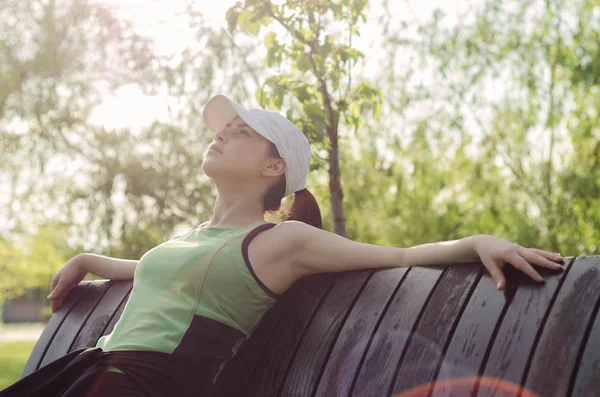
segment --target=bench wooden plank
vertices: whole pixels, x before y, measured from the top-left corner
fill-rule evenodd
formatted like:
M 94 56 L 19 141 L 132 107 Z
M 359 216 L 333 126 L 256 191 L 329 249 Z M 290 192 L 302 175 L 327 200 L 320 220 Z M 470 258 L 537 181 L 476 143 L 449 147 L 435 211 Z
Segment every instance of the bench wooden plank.
M 90 315 L 86 320 L 71 348 L 69 352 L 77 349 L 94 346 L 100 337 L 103 336 L 111 319 L 115 317 L 116 309 L 127 300 L 133 284 L 132 280 L 121 280 L 117 281 L 101 280 L 101 282 L 106 283 L 108 289 L 100 301 L 94 308 Z
M 350 312 L 348 317 L 343 321 L 341 330 L 336 333 L 333 346 L 327 360 L 318 385 L 316 395 L 326 396 L 331 395 L 342 396 L 348 395 L 354 382 L 356 372 L 369 345 L 369 341 L 373 335 L 375 328 L 385 314 L 384 310 L 398 285 L 406 273 L 407 268 L 377 271 L 371 276 Z
M 35 345 L 21 374 L 20 379 L 40 368 L 40 365 L 48 349 L 52 344 L 55 336 L 60 330 L 62 324 L 67 318 L 70 311 L 76 306 L 80 299 L 86 299 L 85 291 L 91 283 L 88 281 L 82 281 L 78 286 L 73 289 L 65 299 L 59 308 L 50 319 Z
M 88 285 L 84 292 L 85 298 L 80 300 L 69 313 L 60 327 L 48 349 L 42 361 L 41 367 L 65 355 L 69 352 L 72 345 L 85 321 L 89 316 L 93 309 L 100 300 L 108 288 L 108 284 L 104 282 L 94 281 L 88 281 Z
M 440 278 L 444 267 L 432 266 L 430 267 L 415 267 L 410 269 L 388 308 L 374 336 L 366 354 L 363 365 L 358 369 L 356 384 L 353 392 L 354 396 L 375 397 L 387 396 L 399 360 L 409 336 L 422 312 L 424 305 Z
M 269 342 L 259 354 L 243 395 L 256 396 L 273 396 L 283 382 L 286 371 L 300 342 L 305 330 L 310 323 L 311 319 L 319 308 L 332 283 L 333 274 L 321 274 L 298 281 L 290 294 L 286 294 L 284 301 L 286 309 L 277 320 L 276 330 L 270 338 Z
M 515 384 L 520 384 L 533 347 L 535 346 L 536 336 L 546 317 L 558 292 L 559 288 L 568 272 L 573 261 L 569 261 L 564 272 L 551 274 L 544 273 L 546 283 L 540 284 L 528 277 L 523 278 L 500 326 L 483 371 L 483 375 L 487 377 L 499 378 Z M 487 387 L 478 391 L 477 397 L 494 397 L 498 392 L 498 388 Z
M 443 360 L 436 382 L 447 379 L 462 377 L 476 377 L 484 361 L 485 353 L 490 343 L 493 343 L 493 337 L 496 326 L 502 322 L 505 313 L 516 292 L 521 279 L 519 271 L 512 267 L 506 267 L 505 274 L 507 281 L 506 288 L 500 293 L 489 272 L 485 271 L 468 302 L 458 324 Z M 444 383 L 436 383 L 432 393 L 437 397 L 446 396 L 452 396 L 456 397 L 467 394 L 465 389 L 457 393 Z
M 584 257 L 578 259 L 573 263 L 552 307 L 533 356 L 527 380 L 521 383 L 529 389 L 541 396 L 547 396 L 554 395 L 558 396 L 567 395 L 569 383 L 571 376 L 574 372 L 577 355 L 582 345 L 584 334 L 590 322 L 594 320 L 592 316 L 596 303 L 600 297 L 600 269 L 596 258 L 588 258 Z M 600 384 L 596 391 L 600 391 Z
M 289 373 L 278 395 L 312 396 L 323 367 L 327 360 L 328 354 L 343 323 L 357 295 L 356 295 L 374 273 L 368 271 L 359 271 L 336 275 L 337 279 L 333 282 L 330 290 L 309 325 L 300 342 L 297 353 L 291 363 Z
M 587 334 L 587 340 L 582 348 L 584 349 L 581 355 L 578 370 L 576 374 L 574 374 L 572 390 L 569 390 L 568 395 L 575 397 L 586 397 L 591 396 L 598 392 L 600 383 L 600 299 L 597 300 L 595 310 L 595 319 Z M 600 257 L 594 257 L 599 263 Z M 600 269 L 600 262 L 597 267 Z
M 110 319 L 102 333 L 101 337 L 102 336 L 110 334 L 114 329 L 114 327 L 119 320 L 123 312 L 129 298 L 129 296 L 131 292 L 131 289 L 126 295 L 122 302 L 119 305 L 115 311 L 114 315 Z M 92 344 L 95 345 L 97 341 Z
M 466 265 L 453 265 L 448 267 L 438 285 L 434 290 L 428 302 L 415 330 L 410 339 L 392 388 L 392 393 L 395 394 L 435 380 L 445 350 L 464 307 L 482 273 L 482 266 Z

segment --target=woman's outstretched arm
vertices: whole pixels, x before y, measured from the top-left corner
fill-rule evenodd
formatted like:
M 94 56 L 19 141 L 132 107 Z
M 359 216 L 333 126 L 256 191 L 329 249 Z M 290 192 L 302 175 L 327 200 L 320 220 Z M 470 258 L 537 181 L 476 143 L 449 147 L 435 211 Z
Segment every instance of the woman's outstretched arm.
M 534 264 L 551 269 L 562 269 L 560 255 L 539 249 L 524 247 L 490 235 L 474 235 L 457 240 L 423 244 L 407 248 L 388 247 L 356 242 L 340 236 L 300 222 L 287 221 L 286 230 L 294 241 L 291 259 L 292 265 L 300 269 L 302 274 L 310 274 L 349 271 L 367 268 L 400 267 L 482 262 L 497 283 L 499 290 L 505 287 L 505 278 L 502 270 L 505 263 L 509 263 L 522 271 L 535 280 L 542 282 L 542 277 L 530 264 Z
M 81 268 L 88 272 L 95 274 L 101 277 L 113 280 L 126 280 L 133 279 L 138 262 L 138 260 L 132 260 L 108 257 L 106 256 L 89 253 L 82 253 L 77 256 L 80 256 L 79 261 Z

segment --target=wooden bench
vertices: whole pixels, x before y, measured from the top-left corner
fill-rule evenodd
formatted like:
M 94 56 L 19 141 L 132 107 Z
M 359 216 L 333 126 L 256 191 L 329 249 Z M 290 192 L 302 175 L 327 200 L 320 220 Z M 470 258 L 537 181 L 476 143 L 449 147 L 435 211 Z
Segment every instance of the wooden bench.
M 245 341 L 236 357 L 228 363 L 211 396 L 378 396 L 398 395 L 416 386 L 436 381 L 430 388 L 434 396 L 465 396 L 464 388 L 478 387 L 478 396 L 494 396 L 494 391 L 487 381 L 497 378 L 520 385 L 540 396 L 599 396 L 600 382 L 600 256 L 566 258 L 564 272 L 540 271 L 547 282 L 539 285 L 510 266 L 505 270 L 508 279 L 506 291 L 499 292 L 483 266 L 465 265 L 370 270 L 314 275 L 299 280 L 266 315 L 251 338 Z M 70 294 L 61 307 L 51 318 L 35 346 L 23 372 L 24 376 L 73 350 L 94 345 L 100 336 L 110 333 L 121 314 L 132 287 L 132 281 L 82 281 Z M 460 392 L 448 386 L 447 380 L 480 376 L 480 384 L 468 378 Z M 506 382 L 497 382 L 495 387 L 508 387 Z M 420 397 L 428 394 L 401 394 Z

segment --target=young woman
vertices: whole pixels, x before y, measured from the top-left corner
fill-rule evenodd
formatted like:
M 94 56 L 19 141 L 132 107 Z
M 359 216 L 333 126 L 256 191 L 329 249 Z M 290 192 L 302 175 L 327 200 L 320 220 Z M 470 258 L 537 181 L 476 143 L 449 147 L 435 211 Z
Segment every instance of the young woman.
M 102 353 L 102 361 L 85 384 L 88 396 L 116 395 L 123 392 L 141 396 L 198 394 L 208 382 L 215 382 L 224 366 L 254 329 L 265 313 L 296 280 L 311 274 L 346 271 L 368 268 L 460 263 L 481 261 L 502 290 L 505 285 L 503 266 L 508 263 L 518 268 L 536 281 L 544 281 L 531 264 L 560 270 L 561 255 L 539 249 L 527 248 L 490 235 L 476 235 L 454 241 L 425 244 L 408 248 L 385 247 L 352 241 L 321 229 L 321 215 L 315 199 L 305 186 L 311 155 L 311 148 L 305 136 L 294 124 L 278 113 L 260 109 L 247 110 L 221 94 L 209 99 L 203 111 L 204 121 L 215 137 L 205 153 L 202 168 L 215 184 L 218 194 L 211 220 L 184 234 L 149 250 L 139 261 L 123 260 L 88 254 L 80 254 L 67 263 L 52 279 L 50 299 L 53 313 L 57 310 L 67 293 L 89 272 L 111 279 L 134 279 L 133 288 L 121 317 L 111 334 L 101 337 L 94 348 Z M 265 211 L 279 210 L 282 198 L 293 194 L 294 199 L 288 220 L 278 224 L 265 222 Z M 63 390 L 56 395 L 70 395 Z

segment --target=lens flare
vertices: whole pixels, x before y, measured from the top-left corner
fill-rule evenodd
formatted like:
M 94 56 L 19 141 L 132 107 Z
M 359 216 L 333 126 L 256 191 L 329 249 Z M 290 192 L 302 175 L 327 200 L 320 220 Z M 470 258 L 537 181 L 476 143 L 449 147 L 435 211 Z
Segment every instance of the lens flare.
M 368 348 L 372 356 L 365 352 L 369 338 L 365 337 L 361 338 L 354 343 L 351 348 L 344 349 L 333 371 L 334 381 L 334 389 L 332 395 L 338 397 L 348 395 L 352 384 L 363 370 L 368 367 L 371 375 L 390 363 L 385 360 L 379 361 L 383 352 L 388 352 L 395 347 L 411 345 L 413 349 L 417 348 L 421 354 L 413 358 L 404 357 L 401 364 L 410 368 L 412 374 L 430 370 L 430 363 L 422 362 L 422 357 L 443 357 L 442 347 L 422 335 L 415 333 L 410 330 L 395 329 L 376 332 Z M 422 384 L 403 391 L 396 391 L 390 397 L 471 397 L 475 396 L 512 397 L 541 397 L 532 391 L 526 389 L 522 386 L 503 379 L 477 375 L 478 368 L 469 368 L 443 359 L 436 377 L 439 380 Z M 372 392 L 386 394 L 390 385 L 382 385 L 380 391 L 377 386 L 378 380 L 363 378 L 361 387 L 366 387 Z M 363 360 L 361 369 L 357 369 L 357 363 Z
M 369 351 L 374 352 L 391 351 L 396 346 L 403 346 L 408 343 L 419 348 L 423 354 L 432 357 L 442 357 L 442 348 L 432 341 L 417 333 L 411 333 L 411 329 L 393 329 L 376 332 L 369 347 Z M 334 397 L 338 397 L 347 395 L 355 377 L 358 375 L 356 365 L 360 360 L 365 351 L 369 338 L 365 337 L 353 343 L 351 348 L 344 350 L 334 371 L 335 381 L 335 388 Z M 443 365 L 439 374 L 439 378 L 462 377 L 476 375 L 477 371 L 455 365 Z M 404 358 L 402 365 L 408 366 L 414 371 L 418 372 L 421 367 L 428 367 L 427 363 L 414 359 Z M 363 365 L 371 368 L 386 364 L 376 363 L 378 353 L 374 353 L 375 357 L 366 356 Z M 370 384 L 368 389 L 377 388 L 375 384 Z M 382 391 L 388 387 L 382 385 Z M 372 379 L 369 383 L 375 383 Z
M 418 386 L 394 395 L 392 397 L 439 397 L 443 396 L 464 397 L 468 397 L 472 396 L 475 388 L 478 390 L 477 395 L 488 395 L 496 397 L 540 397 L 539 395 L 517 384 L 502 379 L 490 377 L 475 377 L 451 378 Z

